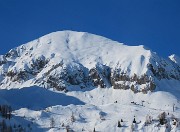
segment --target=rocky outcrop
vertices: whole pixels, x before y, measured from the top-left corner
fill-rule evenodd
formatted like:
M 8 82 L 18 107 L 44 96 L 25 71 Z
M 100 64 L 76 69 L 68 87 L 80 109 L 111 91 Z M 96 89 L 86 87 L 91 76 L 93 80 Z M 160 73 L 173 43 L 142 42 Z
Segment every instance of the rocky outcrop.
M 90 78 L 87 73 L 88 73 L 88 69 L 79 64 L 75 64 L 74 66 L 63 64 L 65 63 L 61 62 L 56 65 L 51 67 L 44 75 L 47 76 L 43 79 L 44 81 L 42 82 L 46 82 L 47 87 L 53 87 L 57 90 L 67 90 L 67 87 L 75 85 L 81 87 L 79 88 L 84 88 L 89 86 L 92 85 L 92 82 Z
M 7 63 L 7 61 L 4 55 L 0 55 L 0 66 Z
M 32 73 L 31 74 L 35 75 L 40 72 L 41 72 L 44 67 L 49 61 L 50 60 L 46 58 L 42 55 L 36 58 L 36 59 L 31 61 L 31 63 L 30 61 L 31 65 L 29 69 L 31 70 L 28 70 Z
M 43 56 L 41 56 L 39 57 L 31 62 L 30 61 L 31 65 L 28 67 L 27 65 L 26 69 L 12 70 L 8 70 L 6 74 L 5 72 L 5 76 L 9 77 L 12 82 L 24 82 L 30 79 L 31 78 L 35 77 L 39 72 L 41 72 L 44 67 L 44 66 L 50 61 Z
M 94 87 L 102 87 L 100 88 L 112 87 L 115 89 L 123 89 L 125 90 L 130 89 L 135 92 L 133 93 L 141 92 L 146 93 L 149 91 L 154 91 L 156 87 L 156 84 L 154 80 L 155 78 L 160 79 L 168 79 L 173 78 L 179 80 L 178 75 L 168 73 L 165 68 L 161 66 L 157 67 L 156 67 L 152 64 L 147 65 L 150 72 L 152 73 L 148 74 L 144 74 L 140 76 L 139 76 L 134 73 L 134 75 L 130 77 L 127 73 L 122 71 L 121 68 L 117 67 L 118 68 L 113 69 L 108 66 L 98 63 L 94 68 L 88 69 L 82 65 L 78 63 L 70 63 L 68 64 L 61 61 L 55 65 L 50 65 L 50 67 L 48 63 L 51 60 L 42 55 L 39 56 L 35 58 L 37 59 L 32 59 L 28 66 L 24 69 L 16 70 L 8 70 L 2 74 L 3 79 L 4 78 L 8 77 L 12 82 L 16 82 L 21 83 L 36 77 L 44 69 L 48 67 L 48 70 L 45 70 L 42 77 L 38 77 L 34 82 L 35 85 L 37 85 L 45 87 L 52 87 L 59 91 L 66 90 L 71 86 L 77 86 L 81 88 Z M 1 61 L 5 61 L 1 64 L 7 63 L 5 55 L 4 57 L 2 57 Z M 11 54 L 11 57 L 16 55 L 16 52 L 12 51 L 8 54 Z M 2 77 L 1 80 L 3 80 Z
M 9 77 L 11 78 L 9 79 L 13 82 L 17 82 L 15 81 L 19 82 L 28 80 L 29 76 L 27 71 L 21 71 L 17 72 L 9 71 L 9 73 L 8 71 L 6 75 Z
M 168 73 L 165 68 L 165 65 L 164 67 L 162 66 L 158 66 L 156 67 L 151 64 L 149 64 L 148 67 L 149 69 L 152 73 L 158 80 L 165 79 L 171 79 L 180 80 L 180 70 L 179 66 L 176 65 L 176 67 L 177 71 L 172 71 Z M 172 73 L 173 72 L 175 73 Z
M 97 64 L 96 67 L 89 70 L 89 75 L 93 82 L 93 83 L 94 86 L 98 86 L 102 88 L 109 87 L 111 86 L 110 81 L 111 69 L 107 66 L 99 64 Z
M 135 76 L 130 77 L 125 73 L 121 72 L 121 70 L 119 69 L 115 69 L 114 72 L 111 73 L 111 83 L 114 89 L 123 89 L 125 90 L 130 89 L 136 93 L 139 92 L 147 93 L 147 91 L 151 91 L 155 90 L 156 86 L 154 82 L 145 74 L 139 77 L 135 74 L 133 75 Z
M 146 92 L 151 91 L 155 90 L 156 86 L 156 85 L 154 81 L 150 76 L 146 74 L 139 76 L 137 76 L 134 72 L 134 76 L 130 76 L 126 73 L 125 73 L 119 68 L 112 69 L 108 66 L 100 64 L 97 64 L 95 68 L 89 69 L 85 68 L 83 65 L 76 63 L 72 65 L 70 64 L 65 64 L 61 61 L 55 65 L 52 65 L 47 72 L 44 73 L 44 76 L 36 80 L 35 81 L 34 83 L 41 86 L 46 87 L 52 87 L 59 91 L 66 90 L 67 90 L 69 86 L 78 86 L 81 88 L 91 87 L 91 86 L 104 88 L 108 87 L 112 87 L 115 89 L 125 89 L 123 90 L 131 89 L 135 93 L 139 92 L 148 93 Z M 25 70 L 15 71 L 11 70 L 4 74 L 5 77 L 9 77 L 12 82 L 24 82 L 36 76 L 45 68 L 49 61 L 49 59 L 47 59 L 43 56 L 40 56 L 36 59 L 32 60 L 30 64 L 32 65 Z M 148 67 L 149 69 L 156 78 L 160 79 L 165 78 L 169 78 L 169 76 L 166 72 L 165 69 L 161 68 L 155 69 L 152 64 L 149 64 Z
M 19 57 L 18 53 L 16 49 L 13 49 L 11 50 L 7 53 L 5 55 L 6 58 L 14 58 Z

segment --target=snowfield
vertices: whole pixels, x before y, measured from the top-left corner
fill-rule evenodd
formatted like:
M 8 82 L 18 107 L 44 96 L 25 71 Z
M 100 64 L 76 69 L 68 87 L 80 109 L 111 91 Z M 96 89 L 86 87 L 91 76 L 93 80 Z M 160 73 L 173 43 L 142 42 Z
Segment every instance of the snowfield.
M 114 131 L 126 131 L 128 132 L 133 130 L 143 132 L 160 132 L 158 131 L 167 132 L 172 131 L 170 132 L 180 131 L 180 127 L 178 126 L 172 125 L 173 121 L 172 120 L 174 117 L 179 118 L 180 116 L 180 104 L 175 96 L 167 92 L 160 91 L 146 94 L 139 93 L 135 94 L 130 90 L 118 90 L 110 88 L 103 89 L 101 88 L 97 88 L 87 91 L 75 91 L 66 93 L 48 90 L 36 86 L 34 87 L 26 88 L 14 90 L 4 90 L 0 92 L 1 97 L 1 103 L 5 102 L 3 103 L 10 104 L 14 108 L 13 115 L 12 119 L 10 120 L 10 124 L 20 124 L 26 128 L 26 130 L 31 130 L 27 127 L 29 123 L 32 131 L 60 131 L 65 132 L 69 129 L 77 132 L 82 131 L 90 132 L 94 130 L 99 131 L 105 132 Z M 166 112 L 167 116 L 166 117 L 168 121 L 168 128 L 166 128 L 166 125 L 158 125 L 159 123 L 158 115 L 163 112 Z M 152 123 L 145 126 L 146 119 L 148 115 L 152 118 Z M 123 121 L 121 123 L 122 127 L 117 127 L 118 123 L 122 119 Z M 54 123 L 51 127 L 51 120 L 54 119 Z M 175 109 L 173 113 L 173 104 L 175 104 Z M 136 123 L 132 123 L 135 117 Z
M 46 131 L 53 132 L 65 132 L 69 131 L 82 132 L 128 132 L 132 131 L 145 132 L 180 132 L 180 58 L 176 55 L 172 55 L 167 58 L 160 57 L 149 49 L 142 45 L 138 46 L 128 46 L 118 42 L 96 35 L 83 32 L 67 31 L 54 32 L 10 50 L 6 55 L 0 55 L 0 106 L 7 105 L 12 107 L 12 115 L 10 119 L 3 117 L 2 107 L 0 107 L 0 131 L 7 128 L 9 131 L 42 132 Z

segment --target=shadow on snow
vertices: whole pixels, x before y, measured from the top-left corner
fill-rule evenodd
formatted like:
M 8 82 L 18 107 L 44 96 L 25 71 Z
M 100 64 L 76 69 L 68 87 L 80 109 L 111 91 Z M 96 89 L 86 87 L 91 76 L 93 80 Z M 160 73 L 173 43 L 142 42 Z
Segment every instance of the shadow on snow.
M 28 108 L 28 109 L 37 110 L 56 105 L 60 105 L 65 106 L 72 104 L 77 105 L 84 105 L 85 103 L 74 97 L 66 95 L 67 94 L 62 93 L 58 93 L 36 86 L 32 86 L 34 87 L 22 88 L 22 89 L 0 90 L 0 104 L 6 104 L 11 105 L 13 109 Z

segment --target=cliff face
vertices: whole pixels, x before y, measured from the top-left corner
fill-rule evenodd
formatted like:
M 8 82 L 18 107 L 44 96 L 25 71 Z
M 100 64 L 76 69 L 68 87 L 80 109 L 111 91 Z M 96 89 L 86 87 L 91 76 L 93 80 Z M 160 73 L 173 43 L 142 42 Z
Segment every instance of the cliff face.
M 84 89 L 90 87 L 102 87 L 100 88 L 112 87 L 115 89 L 132 89 L 135 93 L 140 92 L 146 93 L 155 90 L 158 84 L 162 80 L 175 80 L 180 81 L 180 67 L 175 61 L 167 60 L 160 57 L 151 51 L 144 48 L 144 46 L 128 46 L 108 39 L 103 37 L 83 32 L 65 31 L 58 32 L 52 33 L 38 39 L 13 49 L 6 54 L 0 56 L 0 88 L 17 88 L 36 85 L 47 88 L 54 88 L 57 90 L 69 90 L 73 87 Z

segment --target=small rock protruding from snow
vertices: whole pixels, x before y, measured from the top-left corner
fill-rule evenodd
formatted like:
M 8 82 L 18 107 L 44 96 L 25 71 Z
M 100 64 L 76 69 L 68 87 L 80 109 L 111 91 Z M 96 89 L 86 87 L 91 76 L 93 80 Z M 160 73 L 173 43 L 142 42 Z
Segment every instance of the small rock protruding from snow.
M 174 54 L 173 54 L 169 56 L 169 59 L 180 66 L 180 57 Z

